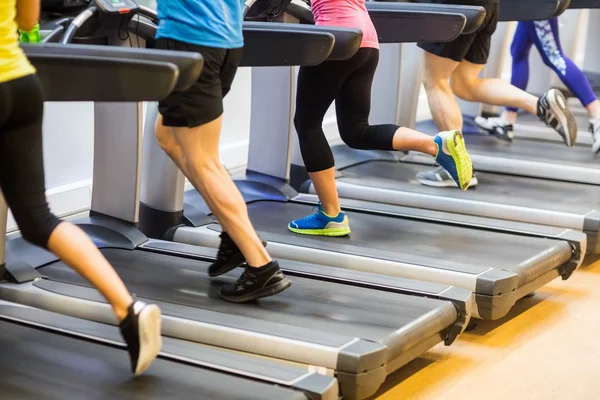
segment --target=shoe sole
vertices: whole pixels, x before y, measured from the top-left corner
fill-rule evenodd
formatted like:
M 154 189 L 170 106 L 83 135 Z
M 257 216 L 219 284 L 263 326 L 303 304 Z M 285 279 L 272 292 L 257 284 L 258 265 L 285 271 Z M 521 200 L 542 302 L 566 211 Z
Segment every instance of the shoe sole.
M 576 121 L 572 113 L 567 107 L 567 103 L 563 94 L 560 91 L 554 90 L 550 92 L 553 96 L 549 96 L 549 104 L 552 112 L 559 120 L 558 132 L 562 137 L 565 143 L 569 147 L 573 147 L 576 141 L 578 130 Z M 567 133 L 565 130 L 565 126 L 568 131 Z
M 142 374 L 148 369 L 159 353 L 162 347 L 161 326 L 161 310 L 155 305 L 147 305 L 140 313 L 138 317 L 140 352 L 136 369 L 134 373 L 137 377 Z
M 461 189 L 466 191 L 469 187 L 472 179 L 473 172 L 472 161 L 467 151 L 463 136 L 459 131 L 455 131 L 452 140 L 448 144 L 448 148 L 456 165 Z
M 426 186 L 440 188 L 445 188 L 449 187 L 456 188 L 458 187 L 455 181 L 433 181 L 421 179 L 417 177 L 417 181 L 423 185 Z M 472 188 L 473 188 L 477 186 L 478 185 L 478 181 L 476 177 L 473 177 L 470 182 L 469 186 L 467 187 Z
M 595 133 L 594 126 L 590 125 L 589 131 L 592 136 L 593 142 L 592 146 L 592 150 L 594 154 L 598 154 L 600 151 L 600 129 L 599 127 L 598 134 L 597 136 Z
M 323 230 L 306 230 L 294 228 L 288 225 L 288 229 L 292 232 L 297 234 L 313 236 L 320 236 L 337 237 L 348 236 L 351 232 L 350 228 L 334 228 Z
M 220 294 L 220 298 L 229 302 L 236 303 L 244 303 L 253 301 L 257 300 L 261 298 L 268 297 L 278 294 L 282 292 L 291 286 L 291 281 L 287 277 L 282 280 L 272 285 L 267 286 L 256 291 L 245 295 L 240 297 L 233 297 L 227 296 Z

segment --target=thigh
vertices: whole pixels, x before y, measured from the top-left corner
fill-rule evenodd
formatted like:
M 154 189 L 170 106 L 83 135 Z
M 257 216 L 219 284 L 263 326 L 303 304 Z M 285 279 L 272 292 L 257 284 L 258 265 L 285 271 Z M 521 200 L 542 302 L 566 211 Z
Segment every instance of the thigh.
M 230 90 L 240 64 L 243 54 L 243 48 L 234 49 L 228 50 L 220 72 L 220 77 L 222 93 L 223 98 L 228 94 Z
M 43 98 L 40 86 L 36 77 L 32 75 L 11 82 L 11 93 L 12 111 L 0 130 L 0 185 L 9 206 L 13 211 L 18 223 L 20 214 L 24 212 L 34 213 L 47 210 L 47 204 L 45 194 L 45 183 L 43 161 L 42 132 L 43 108 Z
M 519 22 L 511 44 L 511 56 L 515 59 L 523 59 L 527 57 L 533 43 L 532 38 L 532 33 L 534 34 L 535 31 L 533 26 L 533 22 L 529 21 L 525 22 Z
M 460 63 L 452 59 L 438 56 L 427 51 L 425 54 L 425 69 L 423 78 L 426 83 L 448 82 L 448 81 Z
M 479 79 L 480 74 L 485 66 L 484 64 L 478 64 L 469 62 L 465 60 L 459 64 L 453 74 L 452 79 L 456 79 L 460 81 L 459 82 L 468 84 L 469 83 Z
M 487 64 L 491 48 L 491 39 L 496 30 L 499 18 L 499 3 L 485 5 L 486 13 L 486 18 L 483 25 L 476 33 L 471 45 L 464 58 L 467 61 L 474 64 L 480 64 L 484 65 Z
M 371 48 L 360 49 L 365 53 L 365 59 L 363 63 L 345 79 L 336 99 L 336 109 L 338 124 L 342 126 L 349 124 L 368 125 L 371 104 L 372 86 L 379 59 L 379 50 Z
M 321 124 L 326 113 L 338 94 L 346 77 L 352 71 L 357 60 L 356 61 L 357 54 L 348 60 L 340 61 L 327 61 L 317 66 L 301 67 L 298 76 L 296 95 L 296 122 L 300 121 L 301 125 L 307 123 L 312 125 Z
M 165 126 L 195 128 L 219 118 L 223 112 L 223 90 L 221 80 L 221 73 L 228 50 L 194 45 L 174 40 L 161 38 L 157 40 L 156 48 L 169 50 L 198 52 L 203 55 L 204 63 L 203 71 L 196 83 L 184 91 L 175 91 L 165 99 L 159 102 L 159 111 L 163 116 L 163 122 Z

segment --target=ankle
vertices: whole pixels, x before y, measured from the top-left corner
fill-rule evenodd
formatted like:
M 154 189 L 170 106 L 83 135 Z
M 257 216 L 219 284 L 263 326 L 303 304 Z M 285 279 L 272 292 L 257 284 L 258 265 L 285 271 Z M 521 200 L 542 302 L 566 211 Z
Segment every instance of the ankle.
M 341 209 L 338 205 L 338 207 L 330 207 L 332 206 L 325 208 L 327 207 L 322 206 L 323 212 L 329 217 L 334 218 L 338 216 L 341 211 Z
M 514 125 L 516 123 L 518 114 L 514 111 L 505 111 L 502 116 L 502 118 L 506 123 Z
M 113 310 L 119 322 L 122 322 L 127 316 L 129 312 L 129 307 L 124 307 L 126 308 L 120 307 L 113 307 Z M 132 298 L 131 304 L 132 303 L 134 302 Z

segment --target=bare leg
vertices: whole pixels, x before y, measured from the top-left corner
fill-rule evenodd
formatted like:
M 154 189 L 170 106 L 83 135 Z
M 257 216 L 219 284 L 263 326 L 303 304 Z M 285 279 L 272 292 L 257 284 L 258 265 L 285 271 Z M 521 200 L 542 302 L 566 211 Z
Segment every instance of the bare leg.
M 458 63 L 450 59 L 441 57 L 425 52 L 425 63 L 424 86 L 427 93 L 429 106 L 431 111 L 434 122 L 440 131 L 446 131 L 456 129 L 461 130 L 463 122 L 461 111 L 454 94 L 449 84 L 449 80 L 454 70 L 458 67 Z
M 600 118 L 600 102 L 599 100 L 595 100 L 595 101 L 589 104 L 586 108 L 590 117 L 590 119 L 596 119 Z
M 434 156 L 436 156 L 438 150 L 433 137 L 409 128 L 401 127 L 396 131 L 393 140 L 393 148 L 397 151 L 416 151 Z
M 231 237 L 240 249 L 250 266 L 260 267 L 269 263 L 271 259 L 253 227 L 248 216 L 246 204 L 231 178 L 220 162 L 218 151 L 220 133 L 222 122 L 222 116 L 213 121 L 195 128 L 170 128 L 173 136 L 179 146 L 170 148 L 159 138 L 159 144 L 163 145 L 165 150 L 203 197 L 209 207 L 225 230 Z M 157 135 L 163 135 L 159 128 Z
M 517 112 L 513 111 L 508 111 L 508 110 L 503 113 L 503 119 L 508 122 L 512 124 L 515 124 L 517 120 L 518 114 Z
M 309 175 L 317 193 L 323 209 L 326 214 L 333 217 L 337 216 L 341 212 L 341 208 L 335 181 L 335 168 L 329 168 L 329 169 L 321 171 L 309 173 Z
M 453 73 L 451 85 L 453 92 L 459 97 L 467 101 L 480 102 L 493 105 L 504 106 L 508 106 L 525 110 L 533 115 L 537 115 L 537 108 L 538 98 L 520 89 L 501 79 L 483 79 L 478 76 L 485 65 L 479 64 L 474 64 L 467 61 L 462 61 Z
M 182 150 L 174 136 L 170 128 L 163 125 L 163 117 L 159 113 L 155 125 L 155 135 L 159 145 L 171 159 L 182 173 L 187 177 L 190 175 L 182 161 L 183 159 Z
M 95 245 L 81 229 L 68 222 L 62 222 L 52 233 L 48 242 L 48 248 L 68 265 L 74 269 L 98 289 L 111 305 L 118 319 L 123 320 L 127 315 L 129 305 L 134 301 L 120 278 L 112 267 L 99 251 Z

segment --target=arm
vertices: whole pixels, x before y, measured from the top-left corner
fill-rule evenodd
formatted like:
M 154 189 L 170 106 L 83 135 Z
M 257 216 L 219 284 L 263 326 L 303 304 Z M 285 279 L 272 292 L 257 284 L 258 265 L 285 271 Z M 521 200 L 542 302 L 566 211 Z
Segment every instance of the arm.
M 38 22 L 40 14 L 40 0 L 17 0 L 17 8 L 16 21 L 20 30 L 29 31 L 33 29 Z

